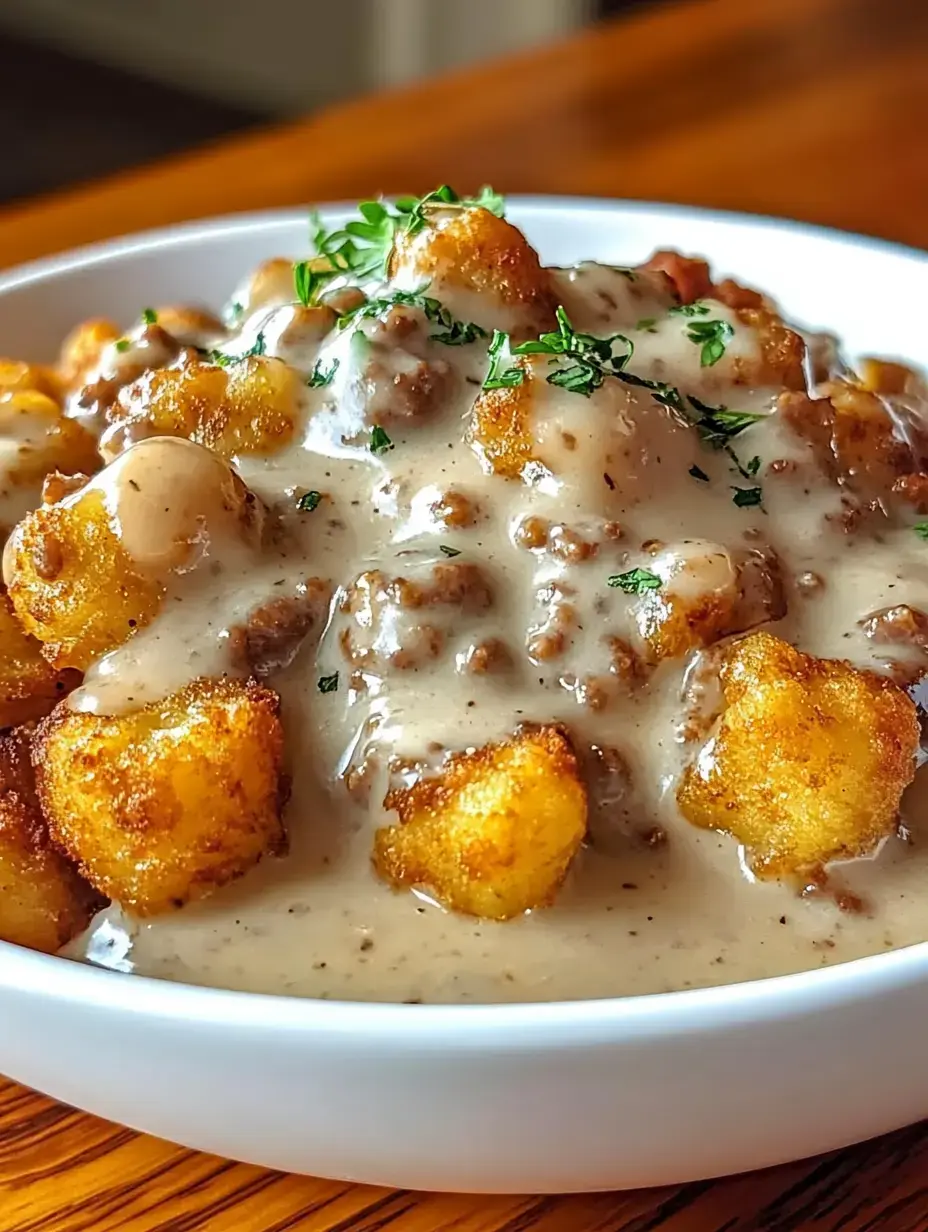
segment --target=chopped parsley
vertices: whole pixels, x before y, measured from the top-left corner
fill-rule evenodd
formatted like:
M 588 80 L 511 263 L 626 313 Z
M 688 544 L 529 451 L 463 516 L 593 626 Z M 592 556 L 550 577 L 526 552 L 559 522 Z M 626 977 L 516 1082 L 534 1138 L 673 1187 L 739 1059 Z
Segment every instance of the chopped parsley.
M 319 388 L 327 386 L 331 384 L 341 362 L 336 357 L 327 369 L 323 367 L 322 361 L 318 360 L 315 364 L 311 374 L 307 381 L 308 388 Z
M 331 264 L 326 268 L 321 268 L 318 262 L 301 261 L 294 263 L 293 272 L 295 293 L 300 303 L 307 307 L 312 306 L 318 302 L 319 296 L 325 285 L 340 272 Z
M 651 317 L 649 318 L 641 318 L 636 324 L 635 329 L 639 331 L 645 331 L 651 333 L 656 333 L 656 318 Z
M 239 355 L 230 355 L 220 350 L 213 349 L 203 352 L 207 361 L 222 367 L 227 367 L 234 363 L 240 362 L 252 357 L 266 355 L 266 343 L 264 331 L 259 331 L 251 348 Z
M 728 322 L 719 320 L 695 321 L 688 325 L 686 332 L 688 339 L 701 347 L 700 361 L 701 367 L 710 367 L 717 363 L 724 355 L 727 343 L 734 335 L 734 329 Z
M 447 557 L 451 558 L 459 556 L 462 552 L 460 550 L 445 544 L 440 544 L 439 547 L 440 552 Z
M 651 571 L 639 567 L 624 573 L 608 577 L 607 585 L 614 588 L 618 588 L 626 593 L 640 595 L 650 590 L 659 588 L 662 584 L 662 579 Z
M 384 453 L 394 448 L 394 443 L 387 433 L 381 426 L 377 425 L 371 430 L 369 446 L 371 452 L 377 455 Z
M 115 348 L 118 353 L 124 353 L 128 351 L 132 345 L 130 340 L 126 338 L 120 338 L 115 343 Z
M 429 322 L 440 327 L 437 331 L 430 334 L 430 339 L 450 346 L 463 346 L 487 337 L 487 331 L 473 322 L 458 321 L 439 300 L 425 295 L 423 288 L 415 292 L 396 291 L 387 296 L 369 300 L 341 316 L 338 321 L 338 327 L 343 330 L 351 323 L 360 319 L 376 317 L 396 305 L 411 307 L 420 310 Z
M 587 397 L 603 385 L 606 375 L 618 376 L 634 354 L 634 344 L 626 335 L 619 333 L 603 338 L 575 331 L 563 307 L 559 305 L 556 311 L 558 330 L 542 334 L 539 339 L 528 341 L 510 348 L 513 355 L 543 354 L 551 357 L 550 363 L 556 369 L 545 378 L 550 384 Z M 623 348 L 616 354 L 617 343 Z
M 705 482 L 709 482 L 710 478 L 706 472 L 702 470 L 699 466 L 694 464 L 689 470 L 689 475 L 698 480 Z
M 142 319 L 145 324 L 148 325 L 156 324 L 158 320 L 158 313 L 153 309 L 149 307 L 142 310 Z
M 667 310 L 669 315 L 678 315 L 690 317 L 708 315 L 710 309 L 705 305 L 697 301 L 689 304 L 676 305 Z
M 311 490 L 302 495 L 297 502 L 297 507 L 300 512 L 312 512 L 317 508 L 322 499 L 322 495 L 319 491 Z
M 334 272 L 351 272 L 358 279 L 384 276 L 397 235 L 415 234 L 425 226 L 431 209 L 457 207 L 482 207 L 502 217 L 505 200 L 489 186 L 484 186 L 476 197 L 460 197 L 449 185 L 443 185 L 420 198 L 406 197 L 398 199 L 391 205 L 383 200 L 360 202 L 357 208 L 361 218 L 349 221 L 342 228 L 329 232 L 317 213 L 311 214 L 311 240 L 317 253 L 328 258 Z
M 511 357 L 508 351 L 508 334 L 495 329 L 488 350 L 490 366 L 483 384 L 485 390 L 514 387 L 522 384 L 525 378 L 525 370 L 517 365 L 506 366 Z
M 918 537 L 924 540 L 928 540 L 928 522 L 922 522 L 914 525 L 913 530 Z
M 732 439 L 747 428 L 766 417 L 763 413 L 757 413 L 733 411 L 723 405 L 713 406 L 704 402 L 692 395 L 687 395 L 687 400 L 696 416 L 694 423 L 703 442 L 711 448 L 718 449 L 727 449 Z
M 761 505 L 762 495 L 762 490 L 759 486 L 750 488 L 742 488 L 734 487 L 733 503 L 737 506 L 743 508 L 757 506 Z
M 339 681 L 339 672 L 337 671 L 329 675 L 322 676 L 318 679 L 317 684 L 318 691 L 323 694 L 331 693 L 338 689 Z

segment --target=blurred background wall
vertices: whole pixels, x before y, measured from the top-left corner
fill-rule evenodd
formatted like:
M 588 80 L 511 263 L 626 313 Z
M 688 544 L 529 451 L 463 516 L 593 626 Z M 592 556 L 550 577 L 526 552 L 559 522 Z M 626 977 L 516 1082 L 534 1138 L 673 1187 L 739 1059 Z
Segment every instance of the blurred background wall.
M 0 0 L 0 123 L 5 139 L 5 156 L 0 162 L 0 202 L 42 193 L 153 160 L 276 118 L 305 113 L 345 97 L 391 86 L 565 36 L 588 23 L 655 0 Z

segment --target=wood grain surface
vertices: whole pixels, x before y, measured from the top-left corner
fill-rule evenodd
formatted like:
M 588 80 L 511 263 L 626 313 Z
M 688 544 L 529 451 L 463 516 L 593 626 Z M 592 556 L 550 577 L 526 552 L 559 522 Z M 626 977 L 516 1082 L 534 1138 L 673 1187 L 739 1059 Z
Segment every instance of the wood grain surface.
M 525 56 L 330 110 L 304 121 L 227 143 L 109 181 L 0 212 L 0 264 L 8 265 L 87 241 L 191 217 L 387 191 L 423 190 L 445 180 L 466 191 L 487 180 L 503 190 L 595 194 L 668 200 L 786 215 L 928 246 L 928 0 L 697 0 L 662 7 Z M 374 1232 L 385 1227 L 402 1232 L 594 1232 L 749 1232 L 924 1232 L 928 1227 L 928 1132 L 918 1127 L 823 1159 L 745 1177 L 671 1190 L 564 1198 L 477 1198 L 392 1192 L 282 1175 L 201 1155 L 112 1126 L 0 1080 L 0 1232 Z

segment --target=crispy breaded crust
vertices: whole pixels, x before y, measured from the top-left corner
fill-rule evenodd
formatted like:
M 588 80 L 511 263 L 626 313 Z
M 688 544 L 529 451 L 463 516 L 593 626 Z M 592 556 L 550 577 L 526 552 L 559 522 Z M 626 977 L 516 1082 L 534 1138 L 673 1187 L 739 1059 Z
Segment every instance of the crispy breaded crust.
M 103 901 L 79 875 L 71 863 L 51 847 L 37 797 L 30 757 L 30 734 L 23 728 L 0 735 L 0 939 L 48 953 L 55 952 L 86 927 Z
M 165 589 L 161 583 L 142 574 L 134 565 L 115 532 L 101 492 L 94 489 L 69 504 L 46 506 L 32 512 L 18 525 L 8 543 L 4 560 L 11 600 L 23 627 L 44 645 L 43 655 L 57 668 L 85 669 L 97 658 L 126 641 L 133 632 L 151 622 L 158 610 Z
M 519 385 L 487 390 L 482 390 L 474 405 L 466 439 L 474 449 L 486 470 L 510 479 L 520 478 L 526 466 L 533 461 L 537 462 L 531 422 L 533 403 L 537 394 L 537 380 L 533 377 L 531 365 L 521 360 L 519 364 L 527 375 Z
M 8 596 L 0 590 L 0 728 L 15 726 L 27 721 L 43 717 L 81 680 L 78 672 L 68 670 L 56 671 L 41 654 L 41 644 L 25 632 L 16 617 Z
M 252 681 L 199 679 L 170 697 L 127 715 L 97 716 L 60 706 L 38 729 L 35 746 L 38 791 L 54 841 L 75 860 L 90 883 L 140 916 L 154 915 L 203 896 L 252 867 L 264 853 L 279 851 L 283 846 L 281 761 L 283 740 L 277 695 Z
M 865 856 L 893 829 L 902 792 L 913 778 L 919 729 L 914 703 L 888 679 L 837 660 L 821 660 L 802 653 L 767 632 L 759 632 L 738 641 L 728 650 L 721 671 L 725 708 L 716 733 L 684 775 L 676 798 L 683 815 L 695 825 L 730 832 L 745 846 L 751 866 L 760 877 L 812 874 L 830 861 Z
M 375 836 L 373 859 L 377 873 L 395 886 L 425 886 L 449 909 L 476 916 L 504 920 L 551 902 L 586 833 L 587 802 L 573 750 L 563 732 L 551 726 L 516 734 L 508 741 L 450 757 L 440 774 L 389 793 L 384 806 L 398 811 L 399 824 L 380 829 Z

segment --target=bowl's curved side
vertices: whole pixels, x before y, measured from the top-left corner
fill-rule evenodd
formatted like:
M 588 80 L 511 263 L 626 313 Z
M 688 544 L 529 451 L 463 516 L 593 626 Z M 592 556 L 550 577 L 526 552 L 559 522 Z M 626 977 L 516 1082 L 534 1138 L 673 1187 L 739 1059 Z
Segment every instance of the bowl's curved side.
M 212 995 L 114 974 L 96 973 L 97 998 L 75 994 L 70 971 L 63 977 L 25 954 L 12 962 L 30 968 L 0 980 L 0 1058 L 7 1073 L 56 1097 L 125 1124 L 196 1148 L 281 1169 L 390 1186 L 457 1191 L 561 1192 L 675 1183 L 762 1167 L 836 1148 L 914 1121 L 928 1110 L 928 1083 L 921 1028 L 928 1010 L 928 980 L 911 981 L 902 963 L 871 971 L 856 996 L 845 980 L 818 1001 L 802 976 L 773 982 L 764 997 L 693 995 L 552 1007 L 511 1007 L 483 1010 L 307 1004 L 295 1008 L 285 1000 L 216 993 L 208 1014 L 184 1014 Z
M 621 1001 L 483 1008 L 334 1005 L 195 989 L 95 971 L 0 944 L 0 1070 L 59 1098 L 174 1141 L 262 1164 L 367 1182 L 436 1189 L 554 1192 L 676 1182 L 771 1164 L 840 1146 L 909 1122 L 928 1113 L 928 1071 L 920 1036 L 928 1001 L 928 945 L 830 969 L 751 985 Z M 625 263 L 662 244 L 709 252 L 724 267 L 780 295 L 788 311 L 811 323 L 830 322 L 851 346 L 927 360 L 919 304 L 928 258 L 903 249 L 788 224 L 665 207 L 539 200 L 513 203 L 512 214 L 552 262 L 586 255 Z M 305 217 L 289 212 L 174 229 L 36 264 L 0 278 L 0 337 L 9 351 L 42 359 L 76 321 L 95 312 L 131 318 L 144 303 L 228 296 L 240 273 L 264 257 L 304 249 Z

